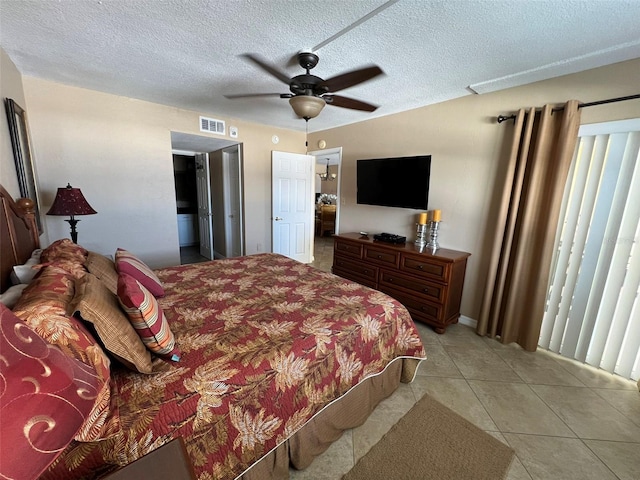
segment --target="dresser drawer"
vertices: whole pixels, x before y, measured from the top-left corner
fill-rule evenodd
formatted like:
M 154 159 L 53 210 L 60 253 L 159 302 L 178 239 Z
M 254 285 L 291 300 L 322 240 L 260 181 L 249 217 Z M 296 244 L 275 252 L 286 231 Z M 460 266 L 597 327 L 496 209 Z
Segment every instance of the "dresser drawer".
M 378 267 L 368 264 L 361 263 L 356 261 L 351 261 L 338 256 L 334 258 L 334 269 L 347 270 L 358 276 L 363 277 L 369 279 L 373 282 L 377 281 Z
M 373 247 L 365 247 L 364 254 L 364 259 L 370 261 L 383 265 L 391 266 L 397 268 L 398 265 L 399 253 L 392 250 L 381 249 L 377 249 Z
M 379 284 L 394 288 L 401 288 L 420 295 L 429 300 L 440 303 L 444 301 L 445 287 L 446 286 L 413 277 L 406 276 L 396 272 L 381 270 L 379 280 Z
M 402 255 L 400 261 L 400 270 L 413 274 L 445 282 L 448 282 L 448 270 L 449 264 L 445 262 L 441 262 L 428 257 L 421 258 Z
M 426 302 L 398 290 L 393 289 L 386 286 L 381 286 L 380 291 L 384 292 L 397 300 L 405 306 L 409 312 L 419 320 L 423 320 L 433 324 L 438 324 L 442 322 L 442 306 Z
M 334 253 L 338 253 L 346 256 L 359 259 L 362 258 L 363 246 L 362 244 L 357 244 L 349 242 L 336 238 L 334 245 Z
M 350 270 L 341 268 L 334 266 L 332 269 L 332 273 L 346 279 L 351 280 L 365 286 L 376 289 L 377 285 L 376 281 L 370 278 L 359 275 Z

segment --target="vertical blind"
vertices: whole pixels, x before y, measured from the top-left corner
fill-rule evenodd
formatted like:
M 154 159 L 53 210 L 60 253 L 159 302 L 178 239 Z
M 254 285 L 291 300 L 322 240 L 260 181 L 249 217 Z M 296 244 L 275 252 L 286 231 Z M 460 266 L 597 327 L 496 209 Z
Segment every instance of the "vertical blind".
M 640 119 L 585 125 L 580 128 L 579 139 L 565 190 L 557 233 L 546 308 L 539 343 L 541 347 L 634 380 L 640 378 L 640 145 Z

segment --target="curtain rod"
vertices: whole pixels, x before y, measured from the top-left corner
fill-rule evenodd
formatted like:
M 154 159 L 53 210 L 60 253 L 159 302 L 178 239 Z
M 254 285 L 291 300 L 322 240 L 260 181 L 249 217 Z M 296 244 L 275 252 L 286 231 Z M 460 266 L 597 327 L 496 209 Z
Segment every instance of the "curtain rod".
M 597 101 L 579 104 L 578 108 L 590 107 L 604 104 L 613 103 L 630 100 L 636 99 L 640 99 L 640 94 L 633 95 L 615 98 Z M 500 115 L 496 118 L 498 123 L 502 123 L 505 121 L 513 119 L 515 123 L 516 115 L 514 114 L 506 116 L 507 115 Z M 557 107 L 552 110 L 552 112 L 560 111 L 564 109 L 564 106 L 560 107 Z

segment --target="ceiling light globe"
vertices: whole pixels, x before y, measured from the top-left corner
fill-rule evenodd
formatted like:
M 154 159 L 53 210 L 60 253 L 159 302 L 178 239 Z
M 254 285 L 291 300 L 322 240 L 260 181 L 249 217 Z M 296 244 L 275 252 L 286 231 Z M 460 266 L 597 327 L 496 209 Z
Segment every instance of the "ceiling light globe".
M 289 99 L 289 102 L 295 112 L 299 117 L 307 119 L 314 118 L 320 113 L 326 104 L 326 103 L 322 98 L 309 95 L 298 95 Z

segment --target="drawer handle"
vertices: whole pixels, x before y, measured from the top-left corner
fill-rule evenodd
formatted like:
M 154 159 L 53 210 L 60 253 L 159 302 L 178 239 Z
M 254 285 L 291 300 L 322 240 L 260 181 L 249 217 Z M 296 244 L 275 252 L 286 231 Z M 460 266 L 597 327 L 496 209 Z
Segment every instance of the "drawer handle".
M 419 266 L 418 264 L 418 269 L 422 270 L 424 269 L 424 265 L 420 264 Z
M 382 258 L 382 255 L 379 254 L 378 256 L 377 254 L 377 258 L 380 259 Z
M 388 280 L 391 284 L 394 280 L 393 278 L 389 278 Z
M 429 289 L 427 288 L 425 288 L 423 289 L 424 293 L 429 293 Z
M 362 271 L 364 272 L 363 273 L 367 274 L 370 272 L 366 269 Z

